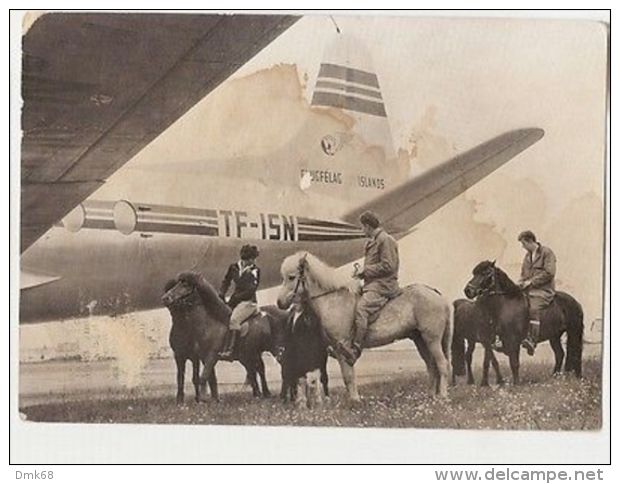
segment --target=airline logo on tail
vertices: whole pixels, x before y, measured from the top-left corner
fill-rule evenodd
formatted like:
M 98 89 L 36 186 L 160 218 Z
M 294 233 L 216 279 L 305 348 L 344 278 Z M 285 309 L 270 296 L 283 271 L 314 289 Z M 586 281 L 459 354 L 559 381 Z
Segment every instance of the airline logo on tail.
M 376 116 L 387 117 L 376 74 L 361 70 L 330 63 L 322 63 L 320 69 L 311 105 L 318 106 L 334 107 Z

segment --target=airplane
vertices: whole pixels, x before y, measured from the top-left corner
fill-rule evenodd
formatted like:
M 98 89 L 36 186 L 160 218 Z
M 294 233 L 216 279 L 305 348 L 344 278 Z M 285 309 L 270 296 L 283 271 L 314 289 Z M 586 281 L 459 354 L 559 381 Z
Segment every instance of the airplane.
M 332 265 L 341 266 L 362 256 L 365 239 L 357 219 L 364 210 L 376 211 L 388 231 L 398 239 L 410 234 L 418 223 L 543 137 L 541 128 L 521 128 L 497 136 L 411 179 L 408 166 L 395 155 L 383 94 L 368 52 L 355 38 L 339 33 L 326 49 L 304 119 L 282 143 L 265 156 L 141 166 L 131 162 L 116 171 L 238 67 L 292 25 L 298 17 L 265 15 L 189 15 L 49 14 L 37 20 L 24 37 L 24 139 L 22 145 L 21 276 L 20 323 L 30 323 L 95 315 L 111 315 L 159 307 L 164 283 L 182 270 L 196 270 L 217 285 L 245 242 L 255 244 L 260 249 L 261 289 L 280 283 L 279 266 L 284 257 L 302 249 L 311 252 Z M 128 95 L 122 112 L 106 113 L 130 82 L 128 70 L 167 45 L 169 35 L 181 47 L 165 59 L 169 70 L 143 93 Z M 86 72 L 111 67 L 110 80 L 109 92 L 92 82 L 42 82 L 40 72 L 76 71 L 66 63 L 86 63 Z M 195 90 L 175 106 L 164 94 L 179 89 L 178 83 Z M 118 68 L 104 62 L 110 55 L 126 56 L 124 78 L 117 82 Z M 96 46 L 104 51 L 91 65 L 88 56 Z M 213 44 L 224 49 L 215 54 L 220 63 L 205 59 L 213 53 Z M 227 55 L 237 55 L 234 62 L 223 67 Z M 55 56 L 60 47 L 67 49 L 66 56 Z M 196 78 L 211 75 L 201 86 Z M 87 99 L 87 109 L 76 100 Z

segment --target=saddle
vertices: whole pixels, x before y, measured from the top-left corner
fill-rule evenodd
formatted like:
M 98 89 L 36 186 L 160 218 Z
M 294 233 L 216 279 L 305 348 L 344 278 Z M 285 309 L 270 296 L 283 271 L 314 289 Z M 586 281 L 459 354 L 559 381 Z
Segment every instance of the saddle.
M 527 303 L 528 315 L 532 319 L 535 315 L 535 311 L 538 311 L 541 320 L 546 319 L 550 316 L 553 316 L 554 312 L 561 309 L 559 304 L 557 300 L 557 294 L 555 294 L 551 300 L 547 303 L 541 303 L 542 299 L 538 298 L 534 303 L 530 297 L 526 296 L 525 299 Z
M 239 338 L 241 339 L 245 338 L 248 334 L 251 326 L 262 320 L 264 318 L 268 316 L 266 312 L 260 311 L 250 316 L 245 320 L 241 323 L 240 328 Z
M 392 301 L 396 299 L 402 295 L 403 293 L 403 288 L 399 288 L 398 292 L 393 296 L 386 301 L 378 310 L 368 316 L 368 324 L 369 326 L 374 323 L 378 319 L 382 312 L 385 307 Z

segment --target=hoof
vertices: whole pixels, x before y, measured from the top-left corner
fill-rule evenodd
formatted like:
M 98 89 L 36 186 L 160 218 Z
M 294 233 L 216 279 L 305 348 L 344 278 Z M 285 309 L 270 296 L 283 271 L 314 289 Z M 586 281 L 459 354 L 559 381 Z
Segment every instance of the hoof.
M 351 409 L 358 409 L 362 407 L 363 405 L 363 401 L 360 396 L 360 398 L 354 399 L 349 399 L 349 400 L 348 404 Z
M 487 381 L 482 381 L 480 384 L 481 387 L 487 387 L 489 386 L 489 382 Z

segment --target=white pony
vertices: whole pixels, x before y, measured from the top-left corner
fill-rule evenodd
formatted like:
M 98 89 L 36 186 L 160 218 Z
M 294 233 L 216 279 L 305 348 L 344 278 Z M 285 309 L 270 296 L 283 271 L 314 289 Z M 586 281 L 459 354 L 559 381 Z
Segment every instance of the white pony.
M 450 349 L 453 329 L 452 318 L 452 305 L 435 290 L 425 285 L 415 284 L 402 289 L 401 295 L 389 301 L 381 310 L 375 322 L 369 325 L 363 347 L 370 348 L 386 345 L 400 339 L 412 339 L 426 364 L 431 382 L 431 392 L 446 398 L 450 366 Z M 338 272 L 308 252 L 298 252 L 284 260 L 281 267 L 283 281 L 278 297 L 278 305 L 283 308 L 288 306 L 295 295 L 302 295 L 319 317 L 327 339 L 332 346 L 351 341 L 353 335 L 355 307 L 359 294 L 359 282 L 346 275 Z M 354 367 L 348 364 L 342 356 L 338 356 L 342 375 L 351 400 L 360 401 L 355 378 Z

